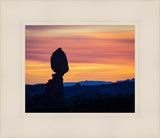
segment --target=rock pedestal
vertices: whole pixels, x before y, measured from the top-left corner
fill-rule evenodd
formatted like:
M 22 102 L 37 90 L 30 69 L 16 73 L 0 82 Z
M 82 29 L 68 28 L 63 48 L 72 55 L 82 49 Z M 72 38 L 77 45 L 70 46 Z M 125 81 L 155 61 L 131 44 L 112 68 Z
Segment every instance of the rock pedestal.
M 69 69 L 68 64 L 67 58 L 65 54 L 60 47 L 59 49 L 58 49 L 52 54 L 51 59 L 51 67 L 54 72 L 57 72 L 54 74 L 52 74 L 52 79 L 48 81 L 47 85 L 46 86 L 45 93 L 44 93 L 47 100 L 47 104 L 52 105 L 58 106 L 59 105 L 64 105 L 65 103 L 64 89 L 63 82 L 63 77 L 64 73 L 68 72 Z
M 56 105 L 63 104 L 65 103 L 64 90 L 63 83 L 63 79 L 61 74 L 52 74 L 52 79 L 48 81 L 47 85 L 46 86 L 45 95 L 47 98 L 47 102 L 50 104 Z

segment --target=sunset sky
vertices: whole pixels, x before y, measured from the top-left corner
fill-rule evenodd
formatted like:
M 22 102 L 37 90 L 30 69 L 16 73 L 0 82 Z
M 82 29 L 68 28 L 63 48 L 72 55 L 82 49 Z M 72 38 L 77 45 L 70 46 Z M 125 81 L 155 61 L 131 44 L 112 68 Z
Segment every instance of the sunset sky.
M 88 80 L 101 81 L 110 81 L 114 82 L 120 80 L 131 79 L 135 77 L 135 27 L 132 25 L 26 25 L 25 36 L 25 55 L 26 53 L 25 68 L 26 84 L 46 83 L 50 79 L 52 78 L 51 74 L 54 74 L 50 66 L 50 58 L 52 54 L 57 48 L 61 47 L 66 54 L 69 64 L 69 71 L 63 76 L 64 82 L 75 82 Z

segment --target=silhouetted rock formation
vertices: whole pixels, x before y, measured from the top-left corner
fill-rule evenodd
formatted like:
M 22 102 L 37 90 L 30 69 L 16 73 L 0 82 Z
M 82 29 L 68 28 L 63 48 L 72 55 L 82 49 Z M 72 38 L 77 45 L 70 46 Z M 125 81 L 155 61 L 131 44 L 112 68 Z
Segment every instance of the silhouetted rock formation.
M 52 105 L 64 105 L 65 101 L 64 92 L 63 81 L 63 77 L 64 73 L 68 72 L 69 69 L 68 64 L 67 58 L 65 54 L 60 47 L 59 49 L 58 49 L 52 54 L 51 59 L 51 67 L 54 72 L 56 72 L 56 74 L 52 74 L 52 79 L 48 81 L 47 85 L 46 86 L 45 92 L 45 96 L 47 99 L 47 104 Z

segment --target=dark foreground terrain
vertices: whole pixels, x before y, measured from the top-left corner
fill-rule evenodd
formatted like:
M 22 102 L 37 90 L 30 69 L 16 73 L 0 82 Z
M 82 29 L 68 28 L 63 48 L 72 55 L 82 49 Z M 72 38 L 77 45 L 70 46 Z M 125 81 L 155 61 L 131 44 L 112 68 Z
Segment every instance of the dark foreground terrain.
M 130 80 L 125 81 L 109 84 L 96 85 L 92 86 L 87 85 L 81 86 L 80 84 L 76 84 L 73 86 L 68 86 L 64 87 L 65 97 L 65 101 L 66 99 L 65 105 L 53 106 L 55 105 L 47 105 L 47 100 L 46 102 L 43 98 L 43 94 L 45 89 L 46 84 L 32 85 L 26 85 L 26 112 L 42 113 L 51 112 L 63 112 L 67 113 L 76 112 L 74 113 L 81 112 L 90 113 L 97 112 L 106 113 L 104 112 L 113 113 L 133 113 L 135 110 L 135 82 Z

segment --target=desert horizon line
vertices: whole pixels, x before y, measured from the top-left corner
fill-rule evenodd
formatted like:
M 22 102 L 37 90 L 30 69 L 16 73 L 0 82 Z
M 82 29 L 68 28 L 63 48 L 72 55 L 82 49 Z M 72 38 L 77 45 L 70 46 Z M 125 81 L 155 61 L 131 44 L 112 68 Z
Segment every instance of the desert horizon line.
M 75 81 L 69 82 L 62 82 L 65 83 L 75 83 L 88 81 L 92 82 L 90 81 L 99 82 L 108 82 L 115 83 L 119 81 L 133 80 L 134 79 L 135 81 L 135 77 L 134 77 L 130 79 L 128 78 L 129 79 L 124 79 L 113 81 L 105 81 L 101 80 L 103 81 L 99 80 L 83 80 L 77 81 L 73 82 Z M 25 83 L 25 85 L 31 85 L 42 84 L 46 84 L 47 82 L 46 80 L 46 83 L 37 83 L 31 84 Z

